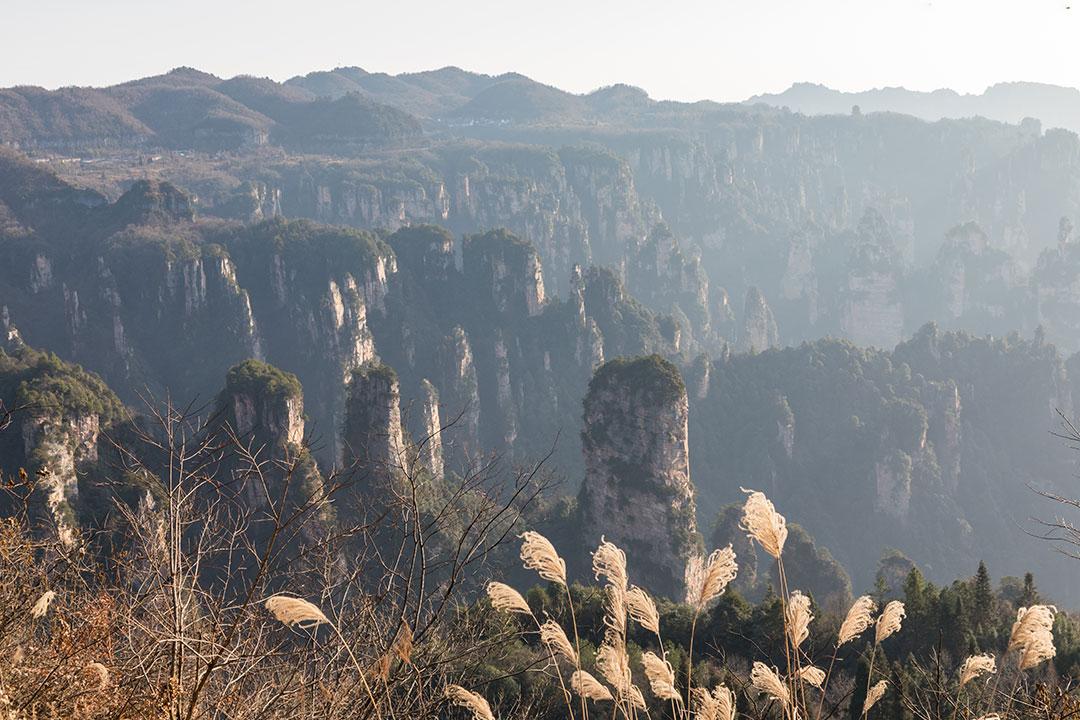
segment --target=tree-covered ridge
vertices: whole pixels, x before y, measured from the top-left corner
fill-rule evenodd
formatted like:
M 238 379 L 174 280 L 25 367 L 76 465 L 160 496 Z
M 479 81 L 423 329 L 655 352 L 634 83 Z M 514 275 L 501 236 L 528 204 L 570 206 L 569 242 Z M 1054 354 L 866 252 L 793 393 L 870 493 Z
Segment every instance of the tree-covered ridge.
M 297 377 L 261 361 L 250 359 L 230 368 L 226 376 L 224 394 L 238 393 L 257 394 L 273 401 L 281 401 L 302 397 L 302 388 Z
M 669 361 L 657 354 L 640 357 L 620 357 L 607 362 L 597 368 L 589 385 L 589 393 L 603 394 L 621 388 L 643 393 L 657 405 L 675 402 L 685 395 L 686 389 L 677 367 Z
M 857 584 L 865 584 L 883 546 L 898 547 L 936 578 L 950 577 L 985 553 L 1010 572 L 1019 572 L 1041 545 L 1017 530 L 1050 511 L 1028 487 L 1062 489 L 1073 458 L 1050 433 L 1060 422 L 1055 411 L 1072 412 L 1071 379 L 1066 376 L 1063 358 L 1052 345 L 1018 338 L 977 338 L 928 326 L 893 352 L 859 349 L 844 341 L 826 340 L 753 355 L 730 355 L 710 365 L 707 395 L 691 399 L 691 461 L 702 517 L 712 517 L 720 505 L 738 499 L 738 486 L 767 487 L 784 502 L 800 508 L 800 523 L 850 571 Z M 830 521 L 839 507 L 851 509 L 841 524 Z
M 98 415 L 105 426 L 128 416 L 122 403 L 100 377 L 74 364 L 65 362 L 52 353 L 40 351 L 20 344 L 7 350 L 0 348 L 0 402 L 9 409 L 21 408 L 34 413 L 60 416 Z

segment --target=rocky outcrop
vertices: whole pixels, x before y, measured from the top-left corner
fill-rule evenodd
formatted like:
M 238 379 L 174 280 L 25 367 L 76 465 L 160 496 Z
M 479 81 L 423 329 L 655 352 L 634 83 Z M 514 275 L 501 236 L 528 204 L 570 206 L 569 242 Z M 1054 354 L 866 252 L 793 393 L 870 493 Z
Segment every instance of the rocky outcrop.
M 904 310 L 900 294 L 900 282 L 903 266 L 900 252 L 884 217 L 875 210 L 867 210 L 859 224 L 848 258 L 847 282 L 842 294 L 843 302 L 841 329 L 843 335 L 859 345 L 888 349 L 893 347 L 903 338 L 904 324 Z
M 477 287 L 490 290 L 490 301 L 498 313 L 510 313 L 520 316 L 534 316 L 540 313 L 545 301 L 544 281 L 539 256 L 530 244 L 517 238 L 506 231 L 493 231 L 485 234 L 466 237 L 463 248 L 463 257 L 466 279 Z
M 255 472 L 247 461 L 226 459 L 225 465 L 244 504 L 260 518 L 270 517 L 275 510 L 286 515 L 302 511 L 305 517 L 298 525 L 303 536 L 310 541 L 325 537 L 334 523 L 335 514 L 326 494 L 324 479 L 305 442 L 304 398 L 300 383 L 296 376 L 257 360 L 248 360 L 231 368 L 226 377 L 225 388 L 218 394 L 216 418 L 227 427 L 227 436 L 235 436 L 243 446 L 255 450 L 258 463 L 263 463 L 261 471 Z M 252 540 L 257 542 L 265 539 L 266 529 L 262 523 L 255 523 Z
M 79 531 L 77 512 L 79 500 L 79 482 L 78 473 L 86 464 L 98 461 L 99 417 L 95 414 L 58 415 L 38 411 L 33 413 L 21 423 L 24 456 L 30 461 L 28 470 L 38 475 L 37 491 L 41 496 L 49 521 L 61 542 L 69 547 L 76 543 Z
M 302 391 L 297 377 L 257 360 L 248 360 L 230 369 L 226 377 L 225 387 L 217 399 L 224 419 L 241 438 L 256 440 L 256 445 L 268 447 L 277 458 L 290 449 L 297 450 L 303 441 L 305 426 Z
M 342 463 L 344 467 L 356 472 L 367 489 L 377 491 L 393 487 L 406 469 L 407 461 L 400 414 L 400 388 L 397 375 L 391 367 L 378 363 L 370 363 L 351 371 L 348 387 L 343 434 L 344 453 Z
M 629 360 L 623 358 L 603 364 L 594 375 L 584 402 L 584 428 L 582 434 L 586 473 L 580 494 L 580 505 L 587 544 L 593 547 L 602 535 L 626 550 L 641 583 L 655 592 L 678 596 L 682 589 L 684 568 L 688 557 L 700 546 L 695 517 L 694 488 L 690 481 L 687 431 L 688 401 L 685 386 L 676 368 L 656 355 Z
M 444 473 L 444 464 L 441 421 L 440 417 L 438 393 L 433 385 L 426 379 L 421 382 L 419 417 L 420 433 L 415 436 L 415 441 L 418 445 L 419 462 L 430 474 L 434 479 L 442 480 Z
M 740 346 L 744 351 L 753 352 L 762 352 L 779 345 L 780 340 L 777 325 L 771 309 L 760 291 L 755 287 L 750 287 L 747 292 L 744 305 L 743 318 L 743 327 L 740 339 Z

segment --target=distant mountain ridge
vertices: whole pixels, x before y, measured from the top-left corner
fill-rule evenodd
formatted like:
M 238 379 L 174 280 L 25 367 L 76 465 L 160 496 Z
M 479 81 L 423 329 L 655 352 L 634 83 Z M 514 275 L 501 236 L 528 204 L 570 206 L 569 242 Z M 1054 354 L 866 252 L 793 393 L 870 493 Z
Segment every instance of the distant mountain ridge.
M 950 89 L 941 89 L 930 92 L 908 90 L 901 87 L 880 88 L 857 92 L 844 92 L 815 83 L 797 83 L 781 93 L 756 95 L 747 100 L 746 104 L 763 104 L 775 107 L 786 107 L 794 111 L 809 115 L 849 114 L 855 105 L 863 112 L 896 112 L 931 121 L 979 116 L 1015 125 L 1028 117 L 1039 119 L 1046 127 L 1059 127 L 1080 132 L 1080 89 L 1033 82 L 1009 82 L 992 85 L 980 94 L 962 94 Z

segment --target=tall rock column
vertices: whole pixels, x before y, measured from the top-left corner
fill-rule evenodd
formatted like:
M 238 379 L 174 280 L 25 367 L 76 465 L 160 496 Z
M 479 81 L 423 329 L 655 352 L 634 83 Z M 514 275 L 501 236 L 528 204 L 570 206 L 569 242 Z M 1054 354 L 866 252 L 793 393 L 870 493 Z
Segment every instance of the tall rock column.
M 405 461 L 404 442 L 400 414 L 400 387 L 396 372 L 388 366 L 380 363 L 369 363 L 353 371 L 349 381 L 343 437 L 344 452 L 343 463 L 346 468 L 354 467 L 362 473 L 366 485 L 377 488 L 391 486 L 402 471 Z
M 420 460 L 434 478 L 441 479 L 444 473 L 444 465 L 438 392 L 428 379 L 424 379 L 421 383 L 421 403 L 420 412 L 421 434 L 416 440 L 419 445 L 418 450 Z
M 620 358 L 606 363 L 596 371 L 584 402 L 584 429 L 582 435 L 586 474 L 579 497 L 586 543 L 593 547 L 602 535 L 626 550 L 634 580 L 658 593 L 677 596 L 683 592 L 683 573 L 688 557 L 701 546 L 696 527 L 694 489 L 690 481 L 688 455 L 688 396 L 676 366 L 655 355 L 631 359 Z

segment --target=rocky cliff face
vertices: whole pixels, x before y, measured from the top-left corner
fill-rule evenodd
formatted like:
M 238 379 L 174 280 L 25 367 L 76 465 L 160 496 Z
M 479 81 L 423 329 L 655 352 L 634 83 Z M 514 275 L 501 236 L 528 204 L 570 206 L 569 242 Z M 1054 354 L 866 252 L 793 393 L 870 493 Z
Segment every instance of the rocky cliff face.
M 400 412 L 400 387 L 397 374 L 384 364 L 368 364 L 352 371 L 349 381 L 343 435 L 344 454 L 341 466 L 357 470 L 365 486 L 375 491 L 393 486 L 402 473 L 408 471 Z
M 744 305 L 744 322 L 739 344 L 741 349 L 748 352 L 761 352 L 780 345 L 779 333 L 773 313 L 760 291 L 755 287 L 751 287 L 747 292 Z
M 331 503 L 322 501 L 326 494 L 324 479 L 305 442 L 304 398 L 300 383 L 296 376 L 257 360 L 248 360 L 231 368 L 226 376 L 225 387 L 218 395 L 216 417 L 246 446 L 261 451 L 258 460 L 265 463 L 262 473 L 252 473 L 247 461 L 226 460 L 226 471 L 231 473 L 245 505 L 259 518 L 266 518 L 273 508 L 288 514 L 316 502 L 300 530 L 309 541 L 324 536 L 334 524 L 335 514 Z M 262 540 L 262 526 L 256 521 L 252 540 Z
M 83 527 L 99 521 L 108 508 L 103 506 L 98 485 L 105 475 L 100 458 L 109 451 L 103 433 L 114 430 L 125 414 L 119 401 L 98 377 L 49 355 L 27 347 L 8 319 L 0 349 L 0 405 L 14 411 L 0 434 L 0 473 L 13 475 L 20 469 L 26 470 L 34 485 L 29 508 L 65 545 L 72 546 L 81 541 Z
M 444 475 L 444 464 L 442 434 L 442 426 L 439 407 L 439 396 L 437 390 L 426 378 L 421 383 L 419 418 L 419 432 L 413 435 L 418 445 L 419 462 L 430 474 L 434 479 L 441 480 Z
M 679 594 L 683 588 L 683 569 L 690 554 L 700 546 L 695 517 L 694 488 L 690 480 L 687 428 L 689 399 L 676 367 L 656 356 L 608 362 L 597 370 L 584 402 L 586 423 L 582 434 L 586 473 L 579 498 L 588 547 L 602 535 L 626 550 L 642 583 L 656 592 Z

